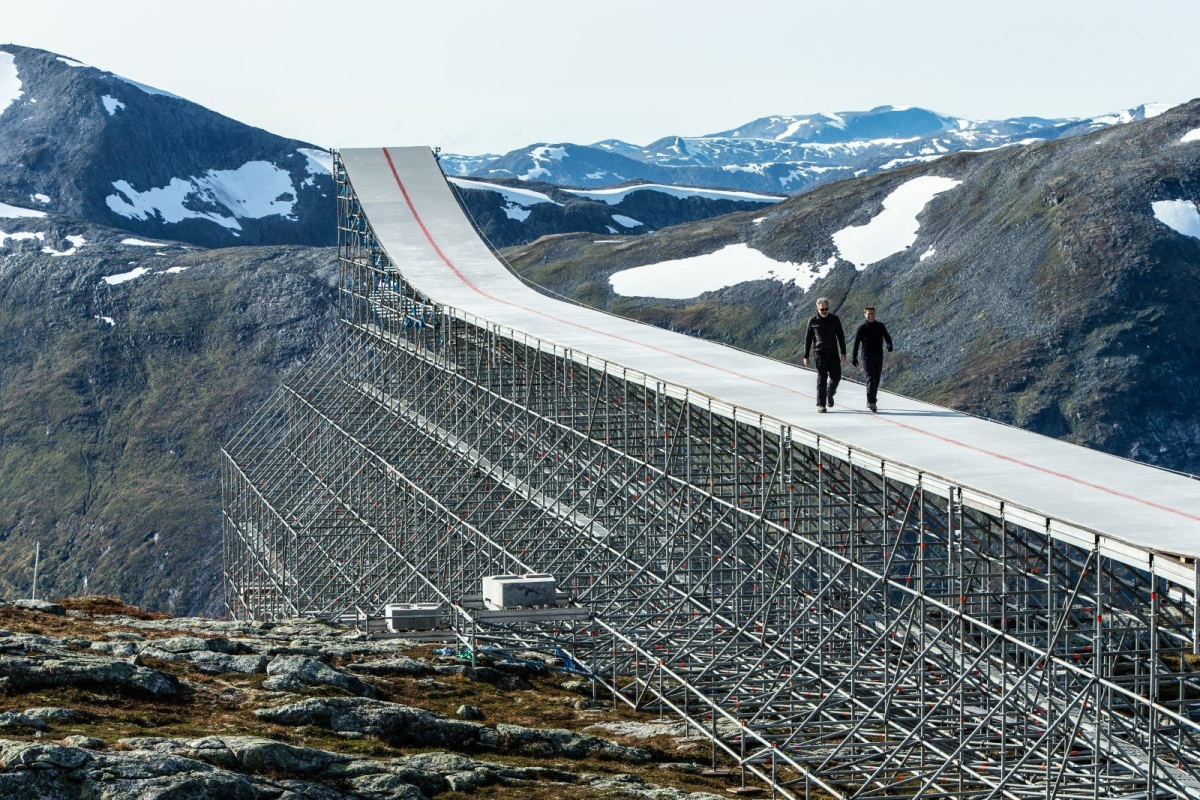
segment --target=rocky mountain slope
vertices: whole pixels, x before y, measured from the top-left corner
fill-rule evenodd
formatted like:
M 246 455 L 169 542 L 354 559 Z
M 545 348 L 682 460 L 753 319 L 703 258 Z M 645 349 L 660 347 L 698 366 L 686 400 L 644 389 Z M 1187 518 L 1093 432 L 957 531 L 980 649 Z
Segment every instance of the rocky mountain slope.
M 448 174 L 489 178 L 508 178 L 582 187 L 604 186 L 635 179 L 662 183 L 796 194 L 827 183 L 935 160 L 950 152 L 993 149 L 1079 135 L 1123 123 L 1150 118 L 1167 110 L 1164 104 L 1145 104 L 1137 108 L 1088 119 L 1050 119 L 1023 117 L 1000 120 L 978 120 L 942 115 L 920 108 L 884 106 L 867 111 L 765 117 L 725 131 L 698 137 L 666 136 L 643 147 L 612 138 L 586 146 L 569 143 L 540 143 L 502 155 L 468 156 L 445 154 L 441 158 Z
M 438 796 L 569 798 L 604 796 L 672 800 L 716 800 L 731 779 L 699 775 L 708 761 L 708 746 L 671 721 L 612 707 L 585 676 L 564 671 L 562 661 L 536 653 L 480 653 L 476 666 L 443 649 L 402 640 L 372 640 L 355 631 L 303 619 L 279 623 L 240 623 L 150 615 L 106 598 L 0 605 L 0 683 L 0 796 L 19 798 L 192 798 L 196 800 L 287 799 L 423 800 Z
M 182 98 L 53 53 L 14 45 L 0 45 L 0 202 L 48 211 L 148 237 L 163 237 L 210 247 L 267 244 L 329 245 L 335 243 L 334 195 L 329 153 L 310 144 L 280 137 L 229 119 Z
M 118 590 L 150 607 L 182 613 L 222 613 L 218 457 L 221 447 L 275 387 L 284 371 L 304 360 L 324 338 L 334 313 L 334 252 L 330 249 L 279 246 L 214 249 L 147 240 L 54 215 L 38 218 L 4 218 L 0 207 L 0 528 L 0 592 L 11 595 L 29 592 L 34 544 L 41 542 L 40 588 L 52 594 Z
M 672 228 L 626 241 L 598 243 L 590 236 L 552 237 L 505 253 L 520 272 L 550 289 L 618 313 L 785 359 L 796 359 L 815 296 L 827 295 L 848 326 L 857 324 L 863 304 L 873 302 L 897 339 L 897 351 L 885 366 L 884 387 L 1176 470 L 1200 474 L 1200 352 L 1191 311 L 1200 299 L 1200 100 L 1148 119 L 1069 138 L 982 153 L 953 153 L 936 160 L 827 186 L 759 212 L 738 214 Z

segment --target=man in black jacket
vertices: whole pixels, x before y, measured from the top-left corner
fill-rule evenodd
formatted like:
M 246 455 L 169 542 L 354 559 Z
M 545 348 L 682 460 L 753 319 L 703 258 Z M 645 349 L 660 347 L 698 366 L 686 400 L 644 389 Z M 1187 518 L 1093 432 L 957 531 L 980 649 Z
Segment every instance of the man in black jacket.
M 817 300 L 817 315 L 811 318 L 806 331 L 805 348 L 803 363 L 808 367 L 811 352 L 815 349 L 815 365 L 817 372 L 817 410 L 821 413 L 826 413 L 826 406 L 833 407 L 835 393 L 841 379 L 841 365 L 846 361 L 846 344 L 842 325 L 839 318 L 831 313 L 828 299 L 823 297 Z
M 864 310 L 865 321 L 857 329 L 853 345 L 852 364 L 858 366 L 859 347 L 862 347 L 864 369 L 867 377 L 866 383 L 867 405 L 872 412 L 877 412 L 877 395 L 883 363 L 883 347 L 886 342 L 888 352 L 893 352 L 893 342 L 884 324 L 875 320 L 875 308 L 867 305 Z

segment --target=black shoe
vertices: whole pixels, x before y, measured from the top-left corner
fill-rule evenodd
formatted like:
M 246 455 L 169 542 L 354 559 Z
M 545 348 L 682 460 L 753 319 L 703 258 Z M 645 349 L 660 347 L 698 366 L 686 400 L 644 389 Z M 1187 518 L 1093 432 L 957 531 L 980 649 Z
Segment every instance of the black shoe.
M 834 399 L 832 395 L 830 395 L 827 400 L 827 406 L 830 408 L 834 407 Z
M 877 412 L 877 404 L 873 403 L 869 403 L 868 405 L 871 412 Z
M 817 412 L 820 413 L 826 413 L 826 407 L 824 406 L 818 406 L 817 408 Z

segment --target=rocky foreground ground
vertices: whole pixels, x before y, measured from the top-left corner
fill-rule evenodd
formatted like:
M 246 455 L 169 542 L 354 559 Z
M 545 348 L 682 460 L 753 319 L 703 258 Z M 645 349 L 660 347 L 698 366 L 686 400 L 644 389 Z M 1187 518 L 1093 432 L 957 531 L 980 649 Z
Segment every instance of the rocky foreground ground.
M 374 640 L 354 630 L 309 620 L 251 623 L 154 616 L 105 597 L 51 603 L 22 601 L 0 605 L 0 798 L 358 798 L 420 800 L 451 792 L 478 797 L 580 798 L 602 796 L 700 800 L 724 795 L 730 781 L 699 774 L 709 763 L 709 744 L 686 735 L 680 724 L 617 708 L 593 696 L 591 684 L 537 654 L 480 660 L 475 667 L 442 648 L 399 640 Z

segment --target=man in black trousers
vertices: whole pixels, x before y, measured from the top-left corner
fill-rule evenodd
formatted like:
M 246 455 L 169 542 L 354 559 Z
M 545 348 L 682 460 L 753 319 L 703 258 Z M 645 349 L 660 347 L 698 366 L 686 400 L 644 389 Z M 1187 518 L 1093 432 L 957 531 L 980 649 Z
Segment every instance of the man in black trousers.
M 866 384 L 867 404 L 871 412 L 877 412 L 877 396 L 883 362 L 883 347 L 886 342 L 888 352 L 893 352 L 893 342 L 884 324 L 875 320 L 875 308 L 867 305 L 864 310 L 865 322 L 860 325 L 856 332 L 853 346 L 852 365 L 858 366 L 859 347 L 862 346 L 863 364 L 867 379 Z
M 805 342 L 804 365 L 808 367 L 811 352 L 815 349 L 815 364 L 818 379 L 817 392 L 817 411 L 825 414 L 827 406 L 834 407 L 834 396 L 841 379 L 841 365 L 846 361 L 846 344 L 842 325 L 839 318 L 831 313 L 828 299 L 823 297 L 817 300 L 817 315 L 811 318 L 808 324 Z

